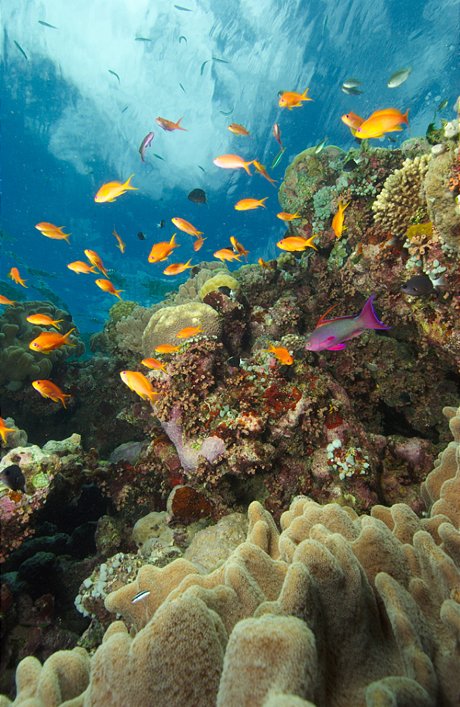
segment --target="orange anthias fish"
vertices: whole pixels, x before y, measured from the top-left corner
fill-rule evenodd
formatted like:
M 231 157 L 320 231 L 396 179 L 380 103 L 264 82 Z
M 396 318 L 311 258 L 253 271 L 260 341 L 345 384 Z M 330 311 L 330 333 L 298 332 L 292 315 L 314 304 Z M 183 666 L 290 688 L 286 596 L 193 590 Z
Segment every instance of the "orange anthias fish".
M 69 244 L 69 236 L 72 234 L 67 234 L 63 232 L 63 226 L 55 226 L 54 224 L 46 222 L 41 222 L 36 224 L 35 228 L 41 232 L 45 236 L 51 239 L 62 240 L 66 240 Z
M 74 261 L 66 265 L 69 269 L 77 274 L 87 274 L 91 273 L 96 274 L 96 269 L 94 265 L 92 267 L 83 261 Z
M 309 247 L 317 250 L 316 246 L 314 245 L 313 240 L 318 236 L 314 234 L 308 238 L 309 239 L 299 236 L 290 236 L 280 240 L 277 245 L 280 249 L 291 252 L 302 251 Z
M 177 338 L 189 338 L 194 336 L 200 333 L 203 333 L 203 330 L 201 326 L 191 326 L 183 328 L 176 335 Z
M 191 258 L 185 263 L 174 263 L 169 265 L 163 270 L 163 274 L 170 275 L 170 276 L 179 274 L 183 273 L 187 269 L 195 267 L 191 263 Z
M 237 135 L 242 136 L 249 136 L 250 134 L 248 130 L 243 126 L 237 123 L 233 123 L 228 126 L 228 130 Z
M 340 198 L 338 204 L 338 209 L 334 216 L 332 220 L 332 228 L 336 236 L 336 238 L 340 238 L 342 235 L 344 230 L 346 230 L 346 226 L 344 226 L 344 210 L 348 207 L 350 202 L 344 203 Z
M 243 168 L 250 176 L 251 174 L 249 167 L 254 161 L 246 161 L 241 157 L 237 155 L 233 154 L 226 154 L 216 157 L 212 162 L 217 166 L 221 168 L 228 169 L 234 169 Z
M 160 370 L 166 373 L 166 368 L 165 364 L 161 361 L 155 358 L 144 358 L 141 362 L 141 364 L 152 370 Z
M 31 314 L 26 317 L 26 321 L 35 325 L 42 326 L 52 326 L 59 330 L 60 328 L 57 324 L 63 321 L 62 319 L 54 320 L 48 315 L 40 313 L 35 314 Z
M 288 350 L 284 347 L 276 347 L 272 345 L 267 350 L 268 352 L 273 354 L 283 365 L 289 365 L 293 364 L 294 360 L 292 356 Z
M 173 234 L 169 242 L 165 241 L 154 244 L 148 257 L 148 262 L 155 263 L 167 260 L 169 256 L 175 248 L 179 247 L 179 244 L 176 244 L 175 239 L 176 234 Z
M 167 131 L 171 131 L 178 130 L 187 131 L 187 129 L 183 128 L 180 124 L 183 118 L 182 116 L 177 122 L 171 121 L 161 117 L 156 117 L 155 121 L 163 130 Z
M 234 236 L 230 236 L 230 242 L 235 252 L 243 256 L 247 256 L 249 252 Z
M 158 393 L 153 388 L 152 384 L 146 376 L 140 372 L 132 371 L 125 371 L 120 371 L 120 376 L 123 382 L 134 392 L 144 400 L 149 400 L 153 403 L 158 396 Z
M 293 214 L 288 212 L 280 212 L 275 216 L 281 220 L 287 222 L 289 222 L 302 217 L 297 212 Z
M 262 258 L 258 258 L 258 263 L 262 268 L 269 269 L 273 269 L 276 267 L 276 263 L 275 265 L 271 263 L 267 262 Z
M 115 229 L 112 232 L 112 234 L 115 238 L 117 241 L 117 246 L 122 254 L 125 252 L 126 246 L 125 242 L 123 241 Z
M 3 444 L 6 444 L 6 437 L 8 433 L 16 431 L 15 430 L 15 428 L 8 428 L 6 425 L 5 421 L 1 416 L 0 418 L 0 436 L 3 442 Z
M 263 165 L 259 162 L 257 160 L 253 160 L 253 163 L 256 170 L 260 174 L 267 179 L 270 183 L 274 185 L 276 184 L 276 180 L 270 177 L 264 165 Z
M 382 137 L 385 133 L 402 130 L 401 123 L 408 125 L 408 111 L 404 114 L 397 109 L 390 108 L 376 111 L 357 128 L 355 136 L 360 139 L 365 139 Z
M 44 379 L 39 380 L 32 381 L 32 385 L 37 392 L 39 392 L 42 397 L 50 399 L 54 402 L 60 401 L 65 409 L 66 407 L 66 400 L 71 398 L 72 396 L 63 392 L 58 386 L 51 381 Z
M 155 347 L 155 351 L 160 354 L 168 354 L 177 352 L 180 348 L 180 346 L 175 346 L 171 344 L 161 344 Z
M 67 333 L 63 335 L 53 332 L 43 332 L 29 343 L 29 348 L 34 351 L 46 354 L 65 345 L 74 346 L 76 345 L 68 340 L 75 328 L 71 328 Z
M 5 296 L 1 295 L 0 296 L 0 305 L 15 305 L 16 303 L 16 302 L 11 300 Z
M 195 241 L 193 244 L 193 248 L 195 252 L 199 251 L 202 247 L 205 239 L 201 236 L 199 236 Z
M 131 174 L 127 181 L 123 183 L 116 181 L 109 182 L 100 187 L 94 198 L 95 203 L 100 203 L 113 202 L 118 197 L 130 190 L 137 190 L 137 188 L 131 185 L 130 181 L 134 174 Z
M 107 279 L 96 279 L 95 284 L 102 290 L 115 296 L 121 300 L 120 292 L 124 291 L 120 289 L 117 290 L 111 281 Z
M 361 125 L 364 121 L 364 119 L 358 115 L 352 112 L 342 115 L 341 118 L 342 122 L 349 127 L 351 132 L 353 136 L 355 136 L 355 132 Z
M 199 237 L 203 232 L 199 231 L 189 222 L 184 219 L 177 217 L 171 219 L 173 224 L 180 230 L 190 235 Z
M 84 252 L 90 263 L 107 277 L 108 277 L 108 273 L 104 266 L 101 257 L 97 253 L 97 252 L 92 250 L 86 249 Z
M 17 284 L 19 284 L 24 287 L 27 288 L 25 281 L 21 276 L 19 271 L 17 267 L 12 267 L 9 272 L 8 276 Z
M 278 103 L 279 107 L 286 107 L 290 110 L 293 108 L 302 106 L 302 102 L 306 101 L 310 101 L 314 100 L 307 95 L 309 88 L 307 88 L 302 94 L 297 92 L 291 92 L 285 91 L 280 93 L 279 101 Z
M 239 200 L 235 205 L 234 209 L 239 211 L 243 211 L 256 209 L 260 207 L 265 207 L 264 203 L 268 197 L 259 200 L 252 198 L 247 198 Z
M 214 257 L 219 258 L 222 262 L 226 261 L 240 260 L 241 256 L 228 248 L 223 248 L 213 253 Z

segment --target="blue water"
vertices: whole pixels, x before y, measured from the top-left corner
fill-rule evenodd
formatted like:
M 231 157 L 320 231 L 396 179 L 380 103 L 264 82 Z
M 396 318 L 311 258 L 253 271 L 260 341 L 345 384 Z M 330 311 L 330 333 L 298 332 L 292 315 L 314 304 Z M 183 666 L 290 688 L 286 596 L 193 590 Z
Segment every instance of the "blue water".
M 191 237 L 180 233 L 181 246 L 170 261 L 211 260 L 216 249 L 229 246 L 229 235 L 235 235 L 250 251 L 249 261 L 276 256 L 276 243 L 286 230 L 275 216 L 279 209 L 277 190 L 259 175 L 250 178 L 243 172 L 217 169 L 212 158 L 229 151 L 263 162 L 279 184 L 290 161 L 298 152 L 327 139 L 346 150 L 355 143 L 339 116 L 351 110 L 363 116 L 387 105 L 410 111 L 410 127 L 396 137 L 397 142 L 424 133 L 439 102 L 448 99 L 447 117 L 452 118 L 459 78 L 459 0 L 430 1 L 360 0 L 338 3 L 334 0 L 183 0 L 190 13 L 177 8 L 172 0 L 124 0 L 38 1 L 2 0 L 1 145 L 2 164 L 0 293 L 12 293 L 4 286 L 9 268 L 17 265 L 28 283 L 28 291 L 13 285 L 19 296 L 38 299 L 58 298 L 71 312 L 82 333 L 100 329 L 115 299 L 97 288 L 91 276 L 75 275 L 66 268 L 67 262 L 84 258 L 84 248 L 96 249 L 125 298 L 147 305 L 164 298 L 164 293 L 186 279 L 187 274 L 172 279 L 162 275 L 163 265 L 150 265 L 146 259 L 154 241 L 168 239 L 174 231 L 170 219 L 177 215 L 192 222 L 207 237 L 203 249 L 194 255 Z M 94 195 L 103 182 L 126 179 L 132 172 L 138 191 L 127 193 L 112 204 L 95 204 Z M 289 112 L 278 107 L 278 90 L 304 90 L 308 85 L 314 101 Z M 64 226 L 71 235 L 71 245 L 44 238 L 33 226 L 41 220 Z M 241 213 L 232 208 L 239 198 L 269 196 L 266 209 Z M 286 153 L 276 170 L 269 169 L 279 148 L 271 133 L 274 121 L 279 122 Z M 164 133 L 154 120 L 159 115 L 175 121 L 182 116 L 187 132 Z M 394 70 L 412 65 L 410 78 L 395 90 L 385 86 Z M 349 96 L 340 91 L 341 82 L 350 77 L 361 80 L 363 95 Z M 207 206 L 190 203 L 186 194 L 198 186 L 208 194 Z M 143 165 L 137 149 L 148 131 L 156 132 Z M 230 122 L 242 123 L 251 133 L 250 139 L 234 136 L 226 129 Z M 118 251 L 112 232 L 114 226 L 127 245 L 124 256 Z M 146 241 L 137 239 L 137 231 L 145 232 Z M 161 218 L 167 222 L 163 230 L 156 227 Z M 57 29 L 41 25 L 40 20 L 55 25 Z M 209 61 L 214 56 L 229 63 Z

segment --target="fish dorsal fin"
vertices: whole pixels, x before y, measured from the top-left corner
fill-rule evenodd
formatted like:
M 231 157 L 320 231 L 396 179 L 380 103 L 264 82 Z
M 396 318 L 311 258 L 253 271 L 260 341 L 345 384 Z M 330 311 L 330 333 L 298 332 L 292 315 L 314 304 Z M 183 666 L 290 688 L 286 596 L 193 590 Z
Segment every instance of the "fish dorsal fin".
M 337 302 L 327 309 L 317 322 L 316 327 L 319 327 L 332 321 L 334 320 L 332 319 L 326 319 L 326 316 L 337 306 Z

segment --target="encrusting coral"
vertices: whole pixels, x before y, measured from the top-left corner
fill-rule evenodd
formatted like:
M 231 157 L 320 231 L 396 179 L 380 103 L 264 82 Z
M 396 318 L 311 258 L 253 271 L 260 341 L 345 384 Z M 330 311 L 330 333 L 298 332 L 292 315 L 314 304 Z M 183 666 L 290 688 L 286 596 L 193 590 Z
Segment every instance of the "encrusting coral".
M 54 655 L 41 666 L 34 658 L 26 658 L 17 669 L 18 695 L 14 704 L 82 706 L 188 705 L 201 706 L 313 705 L 345 707 L 405 705 L 458 705 L 460 601 L 460 535 L 456 522 L 455 505 L 460 485 L 460 409 L 446 408 L 453 439 L 425 481 L 433 507 L 422 520 L 406 504 L 373 508 L 370 516 L 358 516 L 352 509 L 332 503 L 324 506 L 299 496 L 281 518 L 281 535 L 269 513 L 256 501 L 249 508 L 248 540 L 237 547 L 224 564 L 208 574 L 200 573 L 194 564 L 179 558 L 163 568 L 143 566 L 135 581 L 107 596 L 106 609 L 124 617 L 110 626 L 89 664 L 80 649 Z M 4 697 L 0 707 L 12 704 Z M 440 498 L 442 514 L 436 513 Z

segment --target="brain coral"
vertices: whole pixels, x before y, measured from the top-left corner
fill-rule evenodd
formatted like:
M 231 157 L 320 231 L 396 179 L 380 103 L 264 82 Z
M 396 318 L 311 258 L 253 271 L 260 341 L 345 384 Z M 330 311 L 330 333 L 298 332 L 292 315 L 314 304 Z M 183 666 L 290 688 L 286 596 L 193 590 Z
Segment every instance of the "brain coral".
M 174 306 L 161 308 L 152 315 L 143 333 L 142 346 L 145 355 L 152 355 L 155 347 L 161 344 L 171 344 L 176 345 L 182 342 L 176 335 L 182 328 L 192 326 L 201 326 L 205 335 L 220 337 L 221 331 L 221 324 L 219 315 L 213 308 L 206 304 L 197 302 L 188 302 L 183 304 Z
M 18 705 L 26 699 L 29 707 L 48 705 L 136 707 L 140 705 L 202 707 L 306 705 L 324 707 L 458 706 L 459 641 L 460 533 L 449 510 L 458 497 L 460 482 L 460 409 L 445 409 L 455 441 L 441 454 L 430 488 L 430 499 L 438 492 L 444 501 L 441 514 L 420 519 L 404 504 L 374 507 L 370 516 L 359 517 L 352 509 L 332 503 L 323 507 L 305 497 L 296 498 L 281 519 L 281 535 L 269 513 L 257 501 L 250 505 L 248 537 L 221 566 L 206 575 L 182 557 L 162 568 L 146 565 L 140 569 L 136 581 L 107 596 L 106 608 L 125 620 L 112 623 L 91 660 L 87 689 L 79 695 L 87 668 L 79 651 L 67 651 L 68 671 L 61 651 L 58 668 L 50 665 L 51 657 L 41 668 L 34 659 L 27 658 L 18 666 Z M 134 597 L 145 589 L 150 593 L 133 604 Z
M 396 169 L 386 180 L 382 190 L 373 203 L 374 219 L 385 229 L 396 235 L 404 235 L 414 218 L 421 215 L 419 210 L 423 211 L 422 220 L 427 221 L 426 204 L 422 186 L 423 180 L 427 171 L 430 155 L 422 155 L 411 159 L 406 159 L 400 169 Z

